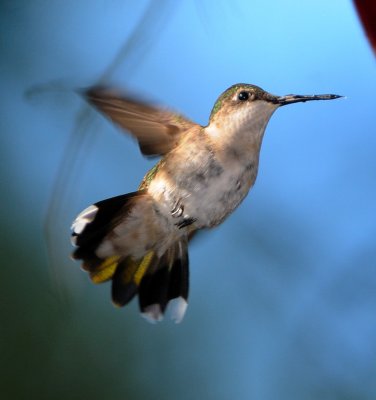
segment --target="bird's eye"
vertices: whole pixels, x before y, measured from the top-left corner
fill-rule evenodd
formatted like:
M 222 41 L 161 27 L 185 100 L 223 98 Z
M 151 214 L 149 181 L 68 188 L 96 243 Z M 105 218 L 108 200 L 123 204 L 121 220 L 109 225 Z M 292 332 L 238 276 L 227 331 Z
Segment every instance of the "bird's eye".
M 249 92 L 245 91 L 241 91 L 238 95 L 238 99 L 241 101 L 247 101 L 249 98 Z

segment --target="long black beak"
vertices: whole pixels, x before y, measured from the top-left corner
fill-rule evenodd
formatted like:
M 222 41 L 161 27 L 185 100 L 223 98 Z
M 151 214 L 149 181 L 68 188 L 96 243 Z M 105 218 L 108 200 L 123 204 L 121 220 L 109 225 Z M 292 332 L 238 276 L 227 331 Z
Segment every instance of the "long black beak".
M 298 95 L 288 94 L 290 95 L 281 96 L 277 96 L 276 99 L 276 103 L 277 103 L 281 106 L 299 102 L 303 102 L 317 100 L 330 100 L 337 99 L 343 97 L 343 96 L 331 94 L 313 95 Z

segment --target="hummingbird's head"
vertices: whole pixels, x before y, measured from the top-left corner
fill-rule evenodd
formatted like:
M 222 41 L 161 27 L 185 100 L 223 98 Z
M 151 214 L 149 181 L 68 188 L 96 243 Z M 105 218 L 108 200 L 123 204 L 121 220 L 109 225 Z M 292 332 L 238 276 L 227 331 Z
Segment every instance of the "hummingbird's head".
M 222 93 L 215 103 L 210 116 L 210 123 L 214 122 L 216 124 L 220 123 L 222 125 L 227 122 L 234 121 L 245 123 L 256 116 L 255 112 L 256 110 L 259 117 L 263 116 L 267 121 L 279 105 L 277 101 L 273 101 L 278 98 L 269 94 L 259 87 L 251 84 L 235 84 Z
M 210 122 L 218 119 L 222 120 L 232 115 L 240 116 L 241 115 L 251 114 L 251 117 L 254 117 L 254 111 L 264 116 L 268 120 L 272 114 L 278 107 L 294 103 L 316 100 L 329 100 L 338 98 L 343 96 L 330 94 L 320 95 L 295 95 L 291 94 L 283 96 L 277 96 L 269 93 L 256 85 L 239 83 L 232 86 L 220 95 L 213 108 L 210 117 Z
M 212 138 L 227 146 L 236 146 L 240 148 L 248 146 L 260 145 L 267 124 L 270 118 L 276 109 L 282 106 L 298 102 L 302 102 L 314 100 L 326 100 L 335 99 L 341 97 L 337 95 L 295 95 L 277 96 L 269 93 L 257 86 L 249 84 L 235 84 L 222 93 L 216 102 L 211 112 L 209 124 L 205 129 Z
M 263 134 L 263 132 L 271 116 L 278 107 L 294 103 L 315 100 L 329 100 L 338 98 L 342 96 L 329 94 L 325 95 L 293 95 L 277 96 L 269 93 L 257 86 L 249 84 L 244 84 L 240 83 L 232 86 L 220 95 L 213 108 L 210 117 L 210 125 L 217 128 L 225 127 L 232 130 L 245 130 Z

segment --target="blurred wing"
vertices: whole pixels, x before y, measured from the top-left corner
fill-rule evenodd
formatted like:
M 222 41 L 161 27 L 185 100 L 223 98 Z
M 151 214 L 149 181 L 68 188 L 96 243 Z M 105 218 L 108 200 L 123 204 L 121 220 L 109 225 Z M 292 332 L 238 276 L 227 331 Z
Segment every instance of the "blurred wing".
M 137 139 L 142 153 L 149 156 L 161 155 L 165 154 L 174 148 L 180 140 L 183 133 L 197 124 L 176 113 L 153 106 L 119 94 L 114 91 L 107 88 L 99 87 L 95 87 L 88 90 L 85 94 L 87 100 L 122 128 L 129 132 Z

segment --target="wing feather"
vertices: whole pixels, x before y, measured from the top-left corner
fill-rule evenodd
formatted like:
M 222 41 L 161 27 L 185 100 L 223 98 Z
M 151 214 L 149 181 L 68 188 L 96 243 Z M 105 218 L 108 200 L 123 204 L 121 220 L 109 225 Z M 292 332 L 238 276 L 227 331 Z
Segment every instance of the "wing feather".
M 188 130 L 197 125 L 185 117 L 172 111 L 164 109 L 142 102 L 130 97 L 120 94 L 114 90 L 103 87 L 93 87 L 85 92 L 85 98 L 92 104 L 119 126 L 133 135 L 137 140 L 142 153 L 148 156 L 162 155 L 167 153 L 177 146 L 182 135 Z

